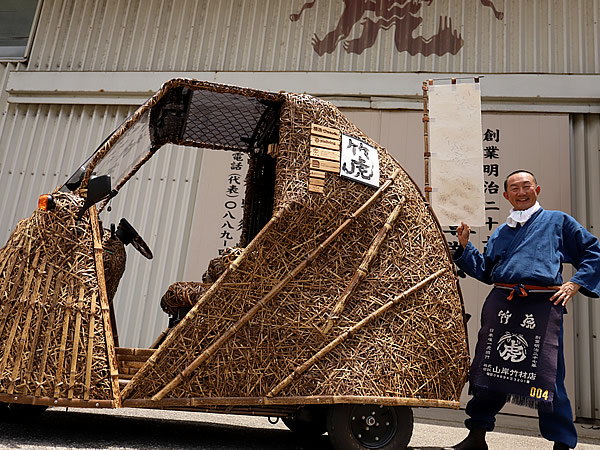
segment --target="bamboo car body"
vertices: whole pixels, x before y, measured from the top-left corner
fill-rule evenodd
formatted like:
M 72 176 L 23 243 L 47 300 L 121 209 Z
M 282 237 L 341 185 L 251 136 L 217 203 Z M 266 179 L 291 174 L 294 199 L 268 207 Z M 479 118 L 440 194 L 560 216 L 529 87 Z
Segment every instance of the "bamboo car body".
M 19 223 L 0 253 L 0 403 L 79 407 L 128 407 L 190 409 L 288 416 L 301 405 L 368 404 L 458 408 L 469 362 L 462 298 L 447 244 L 433 212 L 412 179 L 385 149 L 367 137 L 330 103 L 307 95 L 265 92 L 186 79 L 173 79 L 166 83 L 96 150 L 74 178 L 52 193 L 56 208 L 37 211 Z M 166 142 L 215 150 L 243 151 L 250 155 L 242 238 L 237 251 L 214 261 L 220 269 L 206 275 L 204 282 L 176 282 L 162 298 L 163 307 L 172 314 L 182 313 L 183 319 L 150 349 L 120 348 L 115 341 L 116 327 L 112 303 L 125 263 L 125 246 L 101 225 L 97 216 L 108 200 L 92 206 L 78 217 L 93 178 L 110 173 L 115 194 Z M 380 181 L 374 186 L 340 177 L 340 144 L 346 135 L 377 151 Z

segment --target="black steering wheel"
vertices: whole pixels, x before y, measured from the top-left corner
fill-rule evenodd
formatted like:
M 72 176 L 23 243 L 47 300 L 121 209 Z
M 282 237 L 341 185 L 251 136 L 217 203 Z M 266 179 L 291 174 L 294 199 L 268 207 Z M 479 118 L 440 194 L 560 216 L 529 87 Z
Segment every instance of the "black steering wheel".
M 131 244 L 138 252 L 148 259 L 153 259 L 153 254 L 149 247 L 139 234 L 133 227 L 126 219 L 122 218 L 119 223 L 116 233 L 117 236 L 122 242 L 125 245 Z

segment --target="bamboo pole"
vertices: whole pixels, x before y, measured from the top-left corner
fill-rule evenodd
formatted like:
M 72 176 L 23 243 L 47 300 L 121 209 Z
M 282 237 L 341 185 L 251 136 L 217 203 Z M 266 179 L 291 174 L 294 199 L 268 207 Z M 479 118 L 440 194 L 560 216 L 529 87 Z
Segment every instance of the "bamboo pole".
M 49 310 L 55 312 L 50 317 L 49 322 L 46 328 L 46 332 L 44 341 L 43 350 L 39 371 L 40 375 L 40 381 L 36 389 L 35 396 L 38 397 L 41 395 L 41 391 L 44 380 L 46 377 L 46 367 L 50 345 L 50 341 L 54 324 L 57 316 L 60 312 L 60 310 L 57 306 L 59 296 L 62 285 L 63 273 L 59 271 L 55 284 L 55 289 L 52 303 Z
M 74 340 L 71 358 L 70 376 L 68 393 L 67 397 L 73 400 L 75 379 L 77 374 L 77 367 L 81 326 L 81 307 L 82 307 L 85 295 L 85 290 L 84 286 L 80 286 L 79 298 L 77 303 L 74 336 Z
M 41 397 L 25 395 L 11 395 L 0 393 L 0 402 L 9 403 L 31 404 L 36 405 L 43 405 L 57 407 L 69 407 L 92 408 L 115 408 L 115 403 L 111 400 L 93 400 L 86 401 L 79 399 L 70 399 L 47 397 Z
M 51 284 L 53 280 L 54 272 L 54 266 L 51 264 L 46 275 L 46 280 L 45 287 L 39 302 L 40 310 L 37 315 L 33 338 L 30 347 L 34 353 L 37 349 L 41 329 L 42 321 L 45 317 L 44 310 L 44 305 L 48 304 L 46 301 Z M 26 370 L 25 381 L 27 385 L 32 377 L 33 365 L 35 359 L 33 353 L 29 359 Z
M 150 349 L 157 349 L 160 345 L 169 332 L 170 327 L 166 327 L 161 333 L 155 340 L 150 347 Z
M 7 393 L 11 394 L 14 392 L 15 382 L 18 377 L 26 350 L 27 344 L 29 339 L 31 323 L 35 306 L 38 300 L 39 289 L 43 278 L 38 274 L 33 291 L 29 298 L 25 322 L 21 331 L 21 335 L 18 343 L 16 355 L 13 367 L 11 381 Z M 44 260 L 41 265 L 39 273 L 43 273 L 47 262 Z M 33 359 L 35 353 L 35 349 L 29 352 L 30 356 L 30 359 Z M 37 272 L 37 269 L 33 269 L 32 272 Z
M 397 304 L 406 297 L 416 292 L 449 270 L 447 267 L 439 270 L 402 293 L 379 308 L 351 327 L 335 339 L 298 367 L 267 394 L 267 397 L 272 397 L 276 395 L 304 372 L 332 350 L 352 335 L 364 327 L 377 318 L 381 316 L 393 306 Z
M 262 228 L 259 232 L 252 240 L 232 262 L 220 279 L 225 278 L 225 275 L 236 270 L 244 259 L 254 250 L 263 237 L 284 215 L 291 207 L 291 204 L 287 204 L 274 214 L 265 227 Z
M 158 408 L 171 409 L 188 408 L 192 409 L 212 406 L 227 407 L 228 413 L 236 414 L 236 407 L 243 407 L 254 406 L 261 409 L 254 410 L 258 413 L 266 406 L 274 407 L 279 406 L 321 405 L 342 404 L 362 404 L 392 406 L 435 407 L 453 409 L 459 409 L 460 402 L 448 400 L 421 398 L 366 396 L 357 396 L 347 395 L 343 396 L 323 395 L 318 396 L 270 397 L 206 397 L 172 398 L 155 401 L 148 399 L 127 399 L 123 401 L 124 407 L 143 408 Z
M 15 303 L 13 300 L 16 288 L 20 282 L 23 271 L 24 271 L 25 265 L 26 264 L 22 263 L 19 269 L 18 273 L 14 278 L 12 275 L 18 254 L 15 252 L 12 257 L 12 260 L 7 271 L 2 284 L 0 288 L 0 293 L 6 293 L 10 282 L 14 282 L 13 287 L 10 292 L 7 296 L 7 303 L 13 301 L 11 302 Z M 5 326 L 9 315 L 11 308 L 7 305 L 4 309 L 2 316 L 0 318 L 0 337 L 2 334 Z
M 401 171 L 397 168 L 390 178 L 362 205 L 332 233 L 299 264 L 291 271 L 244 315 L 242 318 L 204 350 L 195 360 L 156 394 L 152 398 L 152 400 L 160 400 L 183 381 L 189 378 L 196 369 L 207 360 L 227 341 L 234 335 L 245 325 L 273 298 L 298 274 L 311 263 L 342 233 L 366 210 L 378 200 L 378 199 L 393 182 L 396 177 Z
M 385 223 L 373 240 L 360 265 L 357 269 L 349 284 L 338 300 L 323 330 L 323 334 L 327 334 L 332 328 L 335 322 L 339 317 L 343 311 L 348 300 L 353 293 L 363 280 L 370 269 L 372 262 L 378 254 L 381 246 L 385 240 L 387 234 L 393 227 L 399 216 L 405 201 L 404 196 L 388 217 Z
M 431 155 L 429 145 L 429 120 L 428 97 L 428 84 L 433 85 L 433 80 L 427 80 L 422 83 L 424 111 L 423 117 L 424 133 L 424 153 L 425 175 L 425 184 L 424 189 L 426 201 L 430 203 L 430 194 L 431 190 L 430 183 L 430 159 Z
M 118 368 L 115 351 L 110 314 L 110 309 L 106 287 L 104 273 L 102 239 L 102 231 L 99 224 L 96 206 L 92 206 L 89 210 L 89 215 L 91 224 L 93 239 L 93 247 L 95 260 L 101 310 L 103 320 L 107 354 L 107 359 L 110 373 L 111 389 L 116 407 L 121 407 L 121 402 L 120 388 L 118 381 Z
M 88 345 L 86 359 L 86 367 L 84 383 L 84 394 L 83 399 L 87 401 L 90 397 L 91 377 L 93 358 L 93 352 L 95 332 L 95 325 L 97 302 L 97 295 L 95 292 L 92 294 L 91 303 L 90 316 L 88 332 Z
M 72 295 L 73 289 L 72 280 L 69 286 L 69 293 L 65 307 L 65 315 L 63 321 L 62 334 L 59 351 L 59 356 L 57 366 L 57 371 L 55 381 L 54 397 L 59 399 L 60 393 L 60 389 L 63 383 L 61 380 L 64 368 L 63 368 L 66 351 L 66 346 L 72 309 L 74 300 Z
M 32 266 L 27 275 L 23 290 L 20 299 L 16 301 L 19 305 L 15 319 L 8 338 L 5 345 L 4 352 L 0 365 L 0 374 L 4 373 L 11 352 L 15 337 L 19 327 L 20 319 L 26 304 L 25 300 L 29 294 L 30 287 L 33 281 L 39 259 L 40 252 L 36 252 Z M 13 289 L 11 291 L 9 298 L 14 298 L 22 274 L 27 264 L 27 260 L 24 260 L 21 266 L 18 277 L 14 281 Z

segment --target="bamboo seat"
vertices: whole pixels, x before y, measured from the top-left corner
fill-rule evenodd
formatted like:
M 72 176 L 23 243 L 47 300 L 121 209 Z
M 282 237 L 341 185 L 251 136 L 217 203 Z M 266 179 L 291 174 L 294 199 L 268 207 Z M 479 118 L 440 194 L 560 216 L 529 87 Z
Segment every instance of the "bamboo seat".
M 194 282 L 176 282 L 169 286 L 166 292 L 161 299 L 160 305 L 163 311 L 170 315 L 176 315 L 179 310 L 184 309 L 190 310 L 202 295 L 208 290 L 210 283 Z
M 202 282 L 191 281 L 187 282 L 176 282 L 171 285 L 161 299 L 161 307 L 164 312 L 172 316 L 180 314 L 182 310 L 187 310 L 191 309 L 212 284 L 218 279 L 235 257 L 241 253 L 241 249 L 237 248 L 226 248 L 222 255 L 211 260 L 207 269 L 202 278 Z

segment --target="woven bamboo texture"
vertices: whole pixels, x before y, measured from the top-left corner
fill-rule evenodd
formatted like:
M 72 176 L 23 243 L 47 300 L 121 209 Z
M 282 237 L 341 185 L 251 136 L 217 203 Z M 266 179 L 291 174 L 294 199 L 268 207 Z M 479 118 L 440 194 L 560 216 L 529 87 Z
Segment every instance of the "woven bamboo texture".
M 222 403 L 228 398 L 267 398 L 277 404 L 299 402 L 299 398 L 337 402 L 349 399 L 405 400 L 407 405 L 430 399 L 428 405 L 457 403 L 466 378 L 469 361 L 461 299 L 451 260 L 439 224 L 413 181 L 387 151 L 368 138 L 329 103 L 306 95 L 282 94 L 285 98 L 280 121 L 273 218 L 250 243 L 242 243 L 243 251 L 200 298 L 189 313 L 127 385 L 122 396 L 132 404 L 148 400 L 176 403 L 185 399 L 213 399 Z M 309 148 L 312 123 L 340 130 L 378 148 L 382 182 L 379 190 L 340 178 L 337 174 L 326 173 L 323 194 L 309 193 Z
M 75 215 L 82 202 L 78 197 L 58 192 L 54 194 L 58 206 L 51 212 L 36 210 L 30 218 L 21 220 L 0 252 L 0 395 L 30 403 L 34 397 L 37 404 L 86 405 L 104 404 L 112 407 L 118 395 L 112 380 L 103 314 L 108 314 L 106 303 L 112 299 L 125 265 L 123 244 L 112 243 L 104 257 L 108 269 L 109 291 L 110 298 L 102 300 L 95 268 L 92 231 L 88 213 L 80 223 L 75 222 Z
M 161 299 L 160 304 L 161 308 L 165 313 L 172 314 L 178 309 L 183 308 L 189 308 L 193 307 L 207 290 L 210 287 L 204 283 L 184 282 L 176 282 L 169 286 L 166 292 Z
M 0 253 L 0 402 L 10 394 L 45 404 L 86 406 L 92 399 L 96 405 L 119 406 L 122 397 L 129 406 L 202 407 L 209 405 L 279 405 L 354 402 L 456 407 L 466 379 L 469 361 L 462 303 L 453 266 L 438 222 L 413 181 L 387 151 L 368 138 L 329 103 L 306 95 L 276 94 L 177 78 L 167 83 L 112 134 L 93 157 L 77 195 L 83 196 L 94 167 L 111 149 L 115 142 L 174 87 L 211 91 L 206 97 L 220 102 L 218 94 L 251 97 L 257 109 L 267 103 L 281 105 L 277 146 L 269 144 L 276 161 L 273 217 L 251 241 L 212 262 L 202 283 L 176 283 L 170 293 L 170 304 L 182 300 L 193 308 L 155 351 L 132 356 L 115 350 L 116 335 L 109 306 L 125 266 L 125 249 L 101 232 L 94 207 L 79 224 L 73 219 L 82 201 L 75 195 L 55 192 L 58 208 L 50 213 L 36 211 L 31 218 L 21 221 Z M 378 190 L 326 172 L 321 193 L 309 192 L 311 125 L 330 127 L 362 140 L 378 150 L 382 183 Z M 178 144 L 239 151 L 231 140 L 221 145 L 218 134 L 200 135 L 175 138 Z M 154 146 L 115 187 L 119 189 L 154 154 Z M 118 369 L 125 369 L 125 355 L 131 380 L 119 396 Z M 238 114 L 238 124 L 248 127 L 249 123 Z

